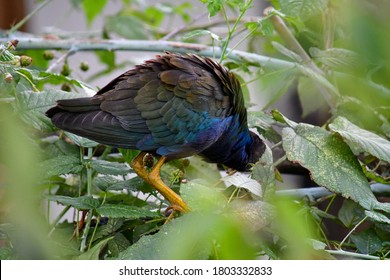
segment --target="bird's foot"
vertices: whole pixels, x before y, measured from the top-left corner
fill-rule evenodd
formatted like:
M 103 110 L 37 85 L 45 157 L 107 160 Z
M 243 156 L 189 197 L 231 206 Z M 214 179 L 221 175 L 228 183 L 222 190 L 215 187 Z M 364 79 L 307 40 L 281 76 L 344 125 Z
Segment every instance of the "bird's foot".
M 181 198 L 178 194 L 177 194 L 168 186 L 163 182 L 160 176 L 160 170 L 166 159 L 165 157 L 161 157 L 149 173 L 146 170 L 144 164 L 144 158 L 146 154 L 145 152 L 142 152 L 132 161 L 131 166 L 136 173 L 140 177 L 148 183 L 160 193 L 171 205 L 166 210 L 170 209 L 171 214 L 168 214 L 168 219 L 173 217 L 174 212 L 186 213 L 190 211 L 190 209 L 187 205 Z

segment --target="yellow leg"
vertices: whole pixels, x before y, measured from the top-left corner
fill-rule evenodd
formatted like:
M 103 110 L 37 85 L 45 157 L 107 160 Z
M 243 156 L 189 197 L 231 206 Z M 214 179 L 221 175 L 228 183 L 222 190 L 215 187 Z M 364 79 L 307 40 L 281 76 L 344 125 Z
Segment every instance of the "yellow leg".
M 143 160 L 146 153 L 142 151 L 132 162 L 130 165 L 137 174 L 140 177 L 148 183 L 158 191 L 164 198 L 168 200 L 171 205 L 168 209 L 185 213 L 190 211 L 190 209 L 178 194 L 177 194 L 168 186 L 161 180 L 160 174 L 160 170 L 166 159 L 165 157 L 161 157 L 156 164 L 152 169 L 150 173 L 146 171 Z

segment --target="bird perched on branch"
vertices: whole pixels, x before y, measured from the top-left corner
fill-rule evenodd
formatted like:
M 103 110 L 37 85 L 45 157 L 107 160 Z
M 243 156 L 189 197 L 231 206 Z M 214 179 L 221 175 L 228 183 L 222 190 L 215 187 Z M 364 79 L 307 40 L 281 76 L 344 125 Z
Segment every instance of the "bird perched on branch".
M 211 59 L 191 54 L 185 55 L 166 53 L 143 63 L 117 77 L 100 90 L 92 97 L 63 100 L 57 101 L 57 105 L 45 113 L 58 128 L 68 131 L 106 145 L 122 148 L 140 150 L 140 154 L 132 161 L 131 166 L 139 176 L 151 185 L 169 201 L 173 210 L 188 212 L 190 207 L 160 179 L 160 169 L 165 161 L 199 154 L 209 162 L 222 164 L 239 171 L 247 170 L 251 163 L 256 163 L 265 150 L 265 145 L 259 137 L 247 128 L 247 114 L 239 81 L 231 72 Z M 144 166 L 144 158 L 147 152 L 160 157 L 156 164 L 148 174 Z

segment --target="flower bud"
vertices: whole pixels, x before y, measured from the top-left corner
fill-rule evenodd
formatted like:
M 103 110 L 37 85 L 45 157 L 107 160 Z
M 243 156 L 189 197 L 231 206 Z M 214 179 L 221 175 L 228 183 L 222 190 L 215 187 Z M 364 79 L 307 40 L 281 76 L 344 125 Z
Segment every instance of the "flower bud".
M 32 58 L 28 56 L 22 55 L 19 60 L 21 66 L 24 67 L 30 66 L 32 63 Z

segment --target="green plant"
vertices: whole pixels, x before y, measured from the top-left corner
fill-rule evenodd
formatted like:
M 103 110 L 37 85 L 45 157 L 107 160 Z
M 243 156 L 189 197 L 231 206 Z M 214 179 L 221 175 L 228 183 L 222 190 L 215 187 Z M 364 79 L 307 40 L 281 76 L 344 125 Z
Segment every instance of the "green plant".
M 384 1 L 373 7 L 368 0 L 359 2 L 279 0 L 270 1 L 274 8 L 267 9 L 264 17 L 246 17 L 254 2 L 248 0 L 202 0 L 211 20 L 205 25 L 199 25 L 191 15 L 194 8 L 190 3 L 179 4 L 139 5 L 139 1 L 123 1 L 123 9 L 116 15 L 107 16 L 99 40 L 79 41 L 65 34 L 61 40 L 27 39 L 15 32 L 22 24 L 18 24 L 7 32 L 20 40 L 0 39 L 0 125 L 1 129 L 0 174 L 5 174 L 0 181 L 4 193 L 1 198 L 0 258 L 127 259 L 251 259 L 264 255 L 271 259 L 292 258 L 331 258 L 337 255 L 371 259 L 388 258 L 390 250 L 390 208 L 388 194 L 390 151 L 390 86 L 388 81 L 389 39 L 387 21 L 390 5 Z M 94 79 L 120 68 L 129 67 L 130 62 L 116 63 L 116 52 L 119 48 L 128 50 L 193 52 L 214 57 L 240 76 L 248 104 L 258 99 L 267 100 L 262 111 L 249 111 L 249 122 L 270 144 L 260 161 L 252 167 L 251 178 L 244 175 L 221 177 L 217 168 L 196 158 L 173 161 L 163 169 L 162 177 L 188 201 L 193 211 L 168 222 L 163 214 L 165 203 L 150 187 L 137 177 L 128 176 L 132 171 L 127 164 L 137 155 L 136 151 L 116 150 L 68 133 L 57 131 L 43 113 L 59 99 L 79 97 L 96 90 L 91 85 Z M 313 181 L 334 193 L 314 195 L 314 189 L 293 190 L 294 197 L 287 198 L 277 188 L 283 187 L 283 175 L 277 171 L 292 162 L 307 169 Z M 309 116 L 320 110 L 329 114 L 320 124 L 297 123 L 275 109 L 266 114 L 292 87 L 297 89 L 303 116 Z M 74 78 L 70 62 L 74 53 L 91 50 L 106 68 L 98 72 L 89 69 L 87 82 Z M 90 25 L 102 11 L 109 1 L 71 1 L 77 10 L 82 8 Z M 325 221 L 333 221 L 345 229 L 345 235 L 339 240 L 330 239 Z M 182 28 L 166 31 L 160 27 L 173 16 L 183 20 Z M 345 198 L 336 214 L 329 212 L 336 198 L 335 192 Z M 55 218 L 51 217 L 52 202 L 64 205 L 63 210 Z M 62 221 L 63 215 L 74 212 L 72 221 Z M 129 40 L 125 41 L 107 39 L 118 35 Z M 26 20 L 51 1 L 46 0 Z M 274 159 L 275 151 L 281 148 L 284 154 Z M 235 50 L 246 42 L 247 52 Z M 249 96 L 249 88 L 252 84 L 258 91 Z M 213 30 L 214 25 L 226 27 L 224 31 Z M 267 56 L 258 55 L 260 45 Z M 162 38 L 181 42 L 157 41 Z M 372 192 L 380 187 L 377 197 Z

